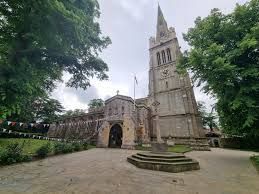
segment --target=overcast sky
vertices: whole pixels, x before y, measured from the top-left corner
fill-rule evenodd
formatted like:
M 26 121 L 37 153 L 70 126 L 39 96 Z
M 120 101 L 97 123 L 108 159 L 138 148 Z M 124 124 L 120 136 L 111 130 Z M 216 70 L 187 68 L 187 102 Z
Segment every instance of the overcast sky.
M 103 59 L 109 66 L 109 80 L 100 82 L 95 79 L 91 81 L 92 87 L 85 91 L 67 88 L 63 84 L 59 84 L 57 89 L 53 93 L 53 97 L 59 100 L 66 109 L 87 109 L 88 101 L 94 98 L 99 98 L 106 99 L 116 94 L 117 89 L 121 95 L 127 95 L 133 97 L 133 75 L 136 73 L 139 85 L 136 88 L 136 98 L 146 97 L 148 93 L 148 74 L 149 64 L 148 41 L 150 36 L 154 36 L 156 32 L 157 7 L 159 3 L 169 26 L 175 27 L 179 43 L 182 51 L 189 48 L 187 44 L 182 37 L 182 33 L 186 33 L 188 29 L 194 25 L 195 18 L 199 16 L 204 17 L 208 15 L 211 9 L 218 8 L 224 13 L 228 13 L 232 11 L 237 3 L 242 4 L 247 0 L 158 0 L 98 0 L 100 4 L 101 14 L 100 23 L 103 34 L 111 38 L 112 44 L 100 54 Z M 196 100 L 200 100 L 205 101 L 208 107 L 215 101 L 201 92 L 199 88 L 195 88 L 195 92 Z M 65 80 L 68 76 L 64 75 Z

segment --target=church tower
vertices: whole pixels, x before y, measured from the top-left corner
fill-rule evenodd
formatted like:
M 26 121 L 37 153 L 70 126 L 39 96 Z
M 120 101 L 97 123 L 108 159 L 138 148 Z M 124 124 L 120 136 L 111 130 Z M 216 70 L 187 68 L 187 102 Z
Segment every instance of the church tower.
M 189 75 L 181 75 L 177 73 L 176 68 L 177 60 L 180 54 L 180 49 L 174 28 L 168 28 L 167 23 L 164 17 L 160 6 L 158 6 L 158 11 L 156 33 L 156 37 L 151 37 L 149 41 L 150 64 L 149 71 L 149 103 L 150 105 L 155 102 L 159 102 L 160 104 L 157 108 L 156 114 L 153 109 L 152 125 L 153 127 L 151 136 L 156 139 L 156 123 L 155 114 L 159 116 L 159 122 L 161 137 L 164 139 L 184 139 L 204 137 L 204 133 L 199 115 L 197 110 L 197 106 L 192 86 L 190 80 Z

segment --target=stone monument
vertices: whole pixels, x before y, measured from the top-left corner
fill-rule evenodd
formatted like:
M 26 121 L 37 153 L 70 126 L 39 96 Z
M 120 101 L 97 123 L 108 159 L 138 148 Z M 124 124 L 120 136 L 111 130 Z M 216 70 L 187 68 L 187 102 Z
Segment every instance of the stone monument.
M 160 129 L 159 116 L 157 113 L 157 107 L 161 104 L 157 101 L 153 101 L 152 105 L 154 108 L 156 127 L 156 134 L 157 138 L 156 141 L 151 143 L 152 147 L 152 151 L 148 152 L 138 153 L 127 158 L 127 161 L 140 168 L 162 171 L 171 172 L 179 172 L 192 170 L 196 170 L 200 169 L 199 164 L 198 162 L 192 159 L 187 157 L 183 154 L 179 154 L 170 152 L 168 152 L 168 146 L 166 141 L 162 140 L 160 133 Z
M 154 118 L 156 125 L 156 135 L 157 137 L 156 142 L 153 142 L 151 143 L 152 147 L 152 152 L 154 153 L 167 152 L 168 148 L 168 146 L 166 142 L 162 140 L 161 135 L 160 129 L 159 116 L 157 113 L 157 109 L 160 104 L 158 101 L 154 101 L 152 104 L 153 108 L 154 106 L 155 120 Z

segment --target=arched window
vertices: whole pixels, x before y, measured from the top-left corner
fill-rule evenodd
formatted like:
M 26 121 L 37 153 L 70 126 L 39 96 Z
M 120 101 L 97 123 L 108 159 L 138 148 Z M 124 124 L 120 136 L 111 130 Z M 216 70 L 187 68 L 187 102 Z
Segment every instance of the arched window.
M 161 63 L 160 53 L 158 51 L 157 54 L 157 62 L 159 66 Z
M 162 59 L 163 63 L 166 63 L 166 59 L 165 52 L 163 49 L 162 54 Z
M 166 89 L 168 89 L 168 82 L 166 80 Z
M 172 61 L 170 48 L 167 48 L 167 57 L 169 62 Z
M 122 115 L 124 115 L 124 106 L 122 106 Z

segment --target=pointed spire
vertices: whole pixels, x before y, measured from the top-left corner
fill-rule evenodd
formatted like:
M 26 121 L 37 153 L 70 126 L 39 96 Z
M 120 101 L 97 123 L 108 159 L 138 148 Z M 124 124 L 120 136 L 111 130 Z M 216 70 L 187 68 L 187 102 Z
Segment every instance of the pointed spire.
M 160 6 L 158 2 L 158 20 L 161 16 L 164 20 L 164 17 Z
M 163 13 L 159 4 L 158 5 L 158 9 L 157 24 L 157 35 L 156 37 L 159 41 L 161 37 L 165 36 L 165 35 L 168 31 L 167 23 L 165 19 L 164 18 Z

